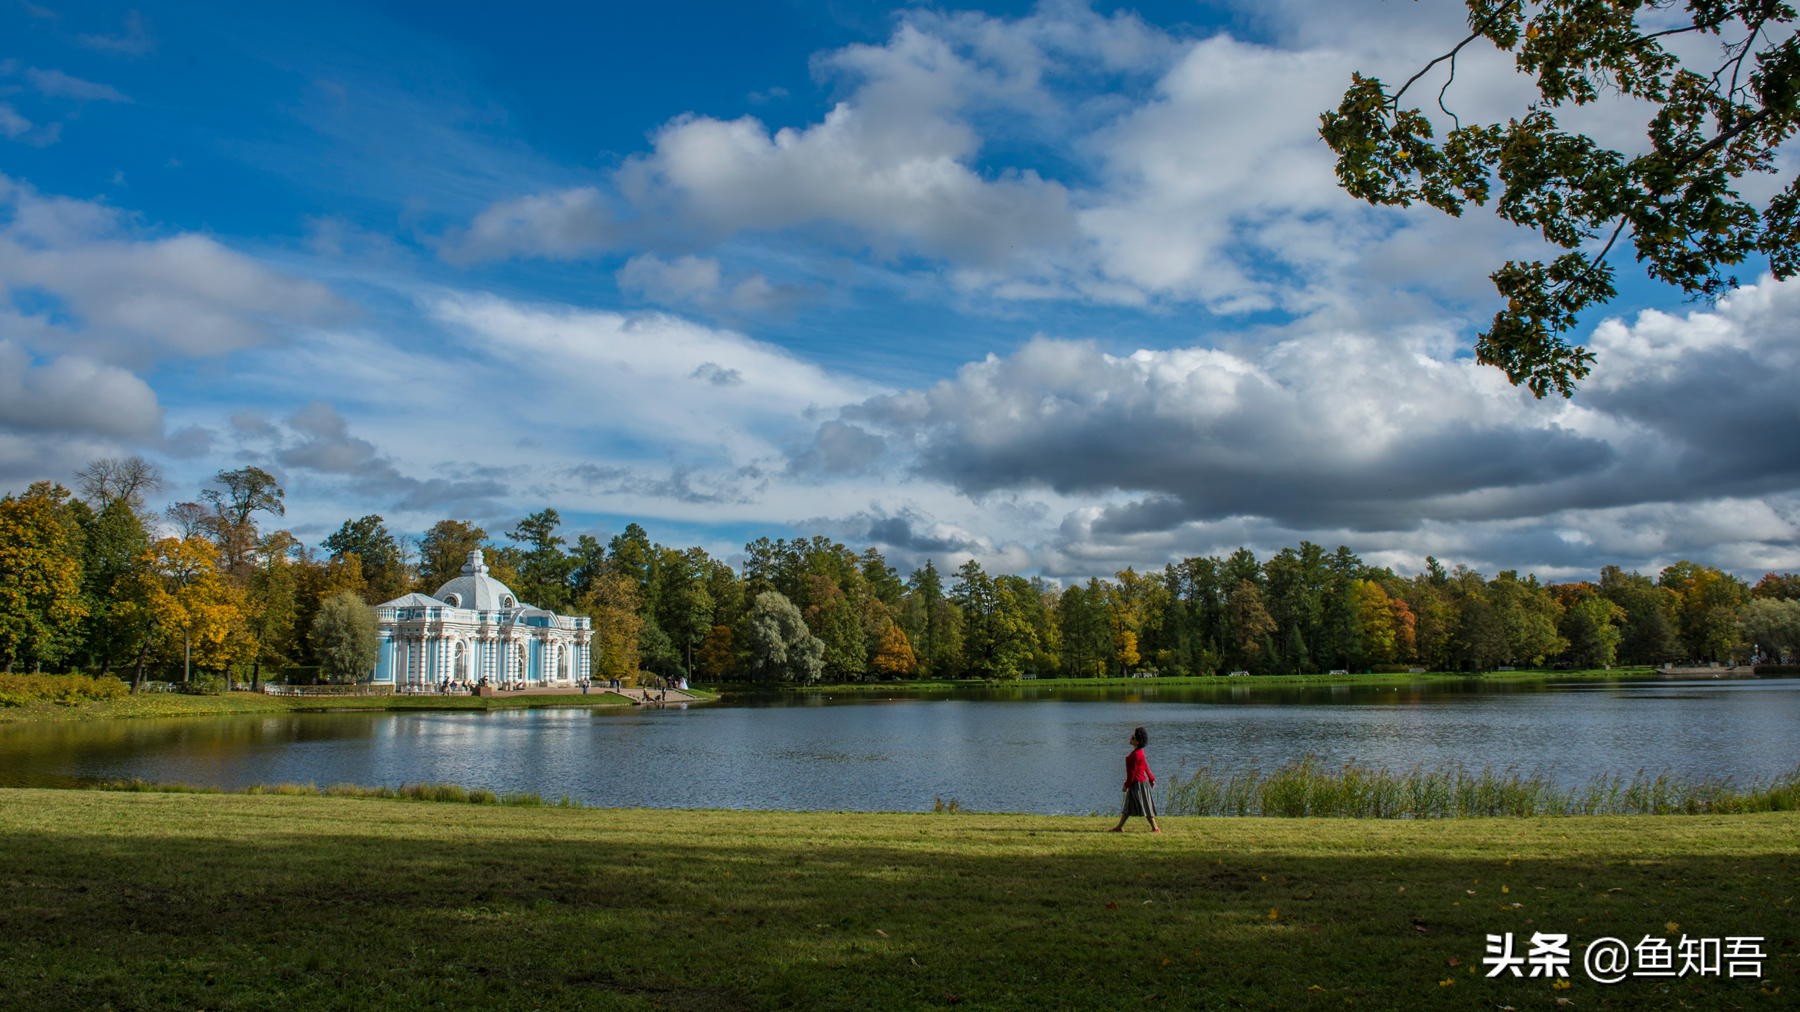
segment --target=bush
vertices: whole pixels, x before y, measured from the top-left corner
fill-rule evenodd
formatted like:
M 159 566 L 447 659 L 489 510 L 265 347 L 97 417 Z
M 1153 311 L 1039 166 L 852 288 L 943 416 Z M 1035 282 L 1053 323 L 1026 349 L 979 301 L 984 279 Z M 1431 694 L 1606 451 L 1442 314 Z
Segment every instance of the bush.
M 121 698 L 129 693 L 129 685 L 113 676 L 93 677 L 80 674 L 53 675 L 35 674 L 0 674 L 0 706 L 22 706 L 35 701 L 47 701 L 65 705 L 72 705 L 83 702 Z
M 196 674 L 191 677 L 189 681 L 183 683 L 179 683 L 178 688 L 180 692 L 193 695 L 217 695 L 226 691 L 227 687 L 226 679 L 222 675 L 216 674 Z

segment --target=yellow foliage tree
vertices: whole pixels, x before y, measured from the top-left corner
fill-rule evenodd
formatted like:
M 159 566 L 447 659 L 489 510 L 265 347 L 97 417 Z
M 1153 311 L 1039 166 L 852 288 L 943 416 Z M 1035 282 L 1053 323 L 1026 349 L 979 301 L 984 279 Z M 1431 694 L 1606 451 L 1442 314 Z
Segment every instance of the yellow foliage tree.
M 167 660 L 183 664 L 184 679 L 189 666 L 224 673 L 239 664 L 255 660 L 258 644 L 250 625 L 246 591 L 219 571 L 217 547 L 198 536 L 184 539 L 164 538 L 151 546 L 148 570 L 152 580 L 144 604 Z
M 0 657 L 9 673 L 17 661 L 55 662 L 73 647 L 81 619 L 88 613 L 80 595 L 82 573 L 77 529 L 68 521 L 65 508 L 70 492 L 61 486 L 39 481 L 22 496 L 0 499 Z
M 883 633 L 880 646 L 870 662 L 876 673 L 885 678 L 903 678 L 912 675 L 918 668 L 917 657 L 905 632 L 896 624 L 890 622 Z

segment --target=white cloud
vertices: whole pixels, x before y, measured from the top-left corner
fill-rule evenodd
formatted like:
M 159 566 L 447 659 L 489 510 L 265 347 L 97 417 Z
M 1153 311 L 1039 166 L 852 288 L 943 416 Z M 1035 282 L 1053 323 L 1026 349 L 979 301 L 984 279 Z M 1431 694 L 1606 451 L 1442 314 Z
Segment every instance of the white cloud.
M 501 201 L 481 212 L 463 232 L 448 237 L 442 248 L 447 259 L 462 264 L 519 256 L 532 256 L 553 259 L 573 259 L 606 249 L 615 244 L 619 228 L 604 196 L 594 187 L 580 187 Z
M 80 79 L 54 69 L 27 68 L 24 73 L 33 88 L 46 97 L 74 99 L 80 101 L 99 101 L 125 103 L 132 101 L 112 86 Z
M 94 202 L 42 197 L 23 184 L 0 178 L 0 206 L 12 211 L 12 219 L 0 228 L 0 290 L 54 300 L 60 306 L 56 321 L 36 330 L 56 343 L 39 351 L 77 350 L 93 358 L 137 368 L 163 358 L 217 355 L 272 340 L 291 322 L 324 319 L 342 313 L 346 307 L 322 285 L 285 276 L 207 237 L 191 233 L 151 239 L 131 238 L 118 212 Z
M 776 453 L 782 442 L 797 434 L 807 414 L 860 400 L 875 392 L 871 385 L 833 375 L 775 346 L 666 315 L 634 315 L 517 304 L 492 296 L 448 294 L 431 299 L 425 308 L 432 318 L 466 335 L 465 350 L 481 358 L 487 371 L 503 365 L 508 387 L 519 391 L 520 420 L 556 439 L 585 432 L 610 433 L 664 447 L 707 450 L 739 465 Z
M 0 103 L 0 134 L 10 139 L 19 138 L 32 129 L 32 122 L 19 114 L 10 104 Z
M 161 430 L 161 412 L 155 393 L 140 378 L 124 370 L 70 354 L 37 365 L 23 348 L 0 338 L 0 429 L 16 432 L 70 432 L 124 439 L 154 439 Z

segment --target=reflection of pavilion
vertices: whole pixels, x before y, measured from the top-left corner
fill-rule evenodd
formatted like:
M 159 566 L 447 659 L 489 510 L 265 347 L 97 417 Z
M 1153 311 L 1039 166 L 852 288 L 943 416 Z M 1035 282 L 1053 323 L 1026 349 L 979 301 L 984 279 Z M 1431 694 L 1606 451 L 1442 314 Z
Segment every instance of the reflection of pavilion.
M 480 550 L 472 551 L 459 576 L 442 585 L 433 597 L 415 593 L 375 606 L 381 647 L 372 681 L 401 688 L 434 688 L 442 681 L 453 680 L 468 684 L 485 678 L 495 685 L 521 681 L 530 686 L 572 684 L 589 674 L 589 619 L 563 616 L 519 602 L 505 585 L 489 575 Z

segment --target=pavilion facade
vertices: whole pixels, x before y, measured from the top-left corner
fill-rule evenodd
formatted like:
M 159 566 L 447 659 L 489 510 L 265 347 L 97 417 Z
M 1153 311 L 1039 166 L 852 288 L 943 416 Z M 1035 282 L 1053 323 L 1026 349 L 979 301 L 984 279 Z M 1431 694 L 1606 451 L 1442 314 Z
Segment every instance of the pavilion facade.
M 375 606 L 380 648 L 372 682 L 404 691 L 433 691 L 450 681 L 465 686 L 480 684 L 543 687 L 574 686 L 589 675 L 591 628 L 587 617 L 563 616 L 518 601 L 507 586 L 489 575 L 481 550 L 474 550 L 458 576 L 444 584 L 434 595 L 414 593 Z

